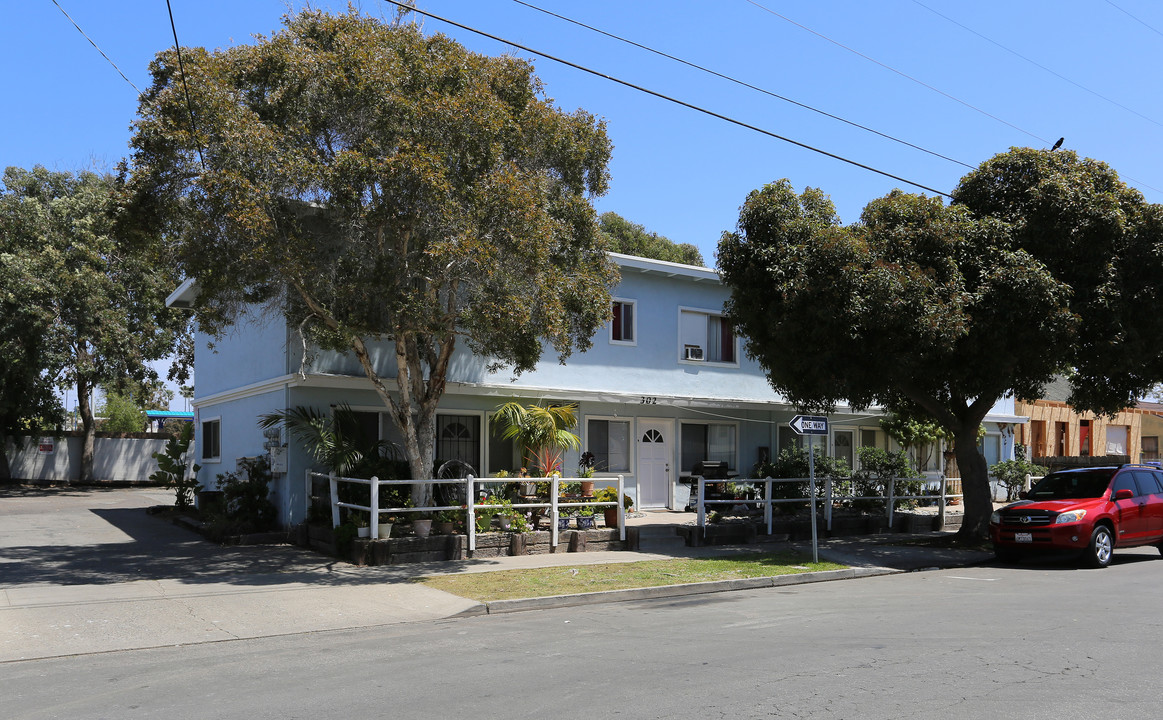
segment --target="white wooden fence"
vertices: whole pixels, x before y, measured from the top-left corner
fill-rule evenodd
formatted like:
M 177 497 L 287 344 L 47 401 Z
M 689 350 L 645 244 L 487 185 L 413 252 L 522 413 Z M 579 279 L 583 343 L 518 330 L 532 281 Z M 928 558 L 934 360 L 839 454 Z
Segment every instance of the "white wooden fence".
M 503 505 L 477 503 L 477 485 L 513 482 L 529 483 L 550 482 L 550 498 L 544 502 L 521 502 L 508 505 L 514 509 L 548 508 L 551 521 L 551 546 L 556 547 L 559 543 L 558 515 L 560 508 L 617 506 L 620 541 L 626 540 L 625 509 L 622 503 L 624 488 L 624 476 L 616 476 L 617 501 L 596 501 L 560 502 L 561 483 L 580 482 L 581 478 L 563 478 L 555 477 L 507 479 L 503 478 L 475 478 L 471 475 L 458 479 L 404 480 L 379 480 L 376 476 L 369 479 L 341 477 L 333 473 L 323 474 L 308 470 L 306 474 L 307 497 L 311 496 L 313 478 L 327 478 L 330 484 L 331 516 L 333 527 L 340 525 L 340 508 L 369 512 L 371 538 L 378 537 L 379 517 L 380 513 L 428 513 L 442 511 L 464 511 L 469 550 L 476 550 L 476 510 L 502 509 Z M 416 507 L 391 507 L 383 508 L 379 506 L 379 487 L 384 486 L 411 486 L 418 484 L 464 485 L 466 501 L 464 505 Z M 369 486 L 369 501 L 367 505 L 341 502 L 338 497 L 338 485 L 342 482 Z
M 769 477 L 762 479 L 735 479 L 728 481 L 713 479 L 709 481 L 701 476 L 696 476 L 697 496 L 694 503 L 697 515 L 697 527 L 706 528 L 706 506 L 726 505 L 731 506 L 742 504 L 763 506 L 764 518 L 768 535 L 773 533 L 773 505 L 781 503 L 816 503 L 816 497 L 772 498 L 772 485 L 780 483 L 810 483 L 810 478 L 774 479 Z M 922 494 L 896 495 L 895 490 L 896 478 L 886 478 L 886 495 L 859 496 L 850 494 L 835 494 L 831 478 L 823 478 L 824 489 L 823 497 L 818 499 L 824 504 L 825 525 L 827 530 L 832 530 L 832 510 L 834 503 L 861 500 L 884 501 L 889 527 L 893 525 L 895 500 L 912 499 L 938 501 L 938 515 L 943 525 L 946 504 L 950 498 L 962 498 L 962 494 L 947 494 L 947 483 L 955 478 L 938 478 L 939 491 L 937 495 Z M 707 482 L 716 483 L 730 482 L 737 485 L 746 483 L 754 487 L 763 486 L 763 497 L 754 499 L 706 499 L 706 486 Z

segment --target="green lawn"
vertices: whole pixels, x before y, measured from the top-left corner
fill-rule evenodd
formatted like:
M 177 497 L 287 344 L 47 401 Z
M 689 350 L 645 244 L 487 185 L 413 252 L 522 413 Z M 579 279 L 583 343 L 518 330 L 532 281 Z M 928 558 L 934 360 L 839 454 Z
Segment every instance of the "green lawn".
M 846 566 L 828 562 L 812 563 L 810 557 L 792 552 L 781 552 L 708 558 L 689 558 L 606 564 L 540 568 L 434 576 L 417 579 L 427 586 L 482 602 L 506 599 L 527 598 L 611 590 L 783 575 L 841 569 Z

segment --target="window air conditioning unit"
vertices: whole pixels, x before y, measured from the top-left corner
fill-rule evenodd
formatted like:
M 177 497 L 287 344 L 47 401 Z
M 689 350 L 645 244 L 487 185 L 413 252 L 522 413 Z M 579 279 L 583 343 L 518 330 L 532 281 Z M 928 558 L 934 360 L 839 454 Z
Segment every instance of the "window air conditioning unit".
M 700 346 L 692 345 L 686 345 L 685 348 L 684 359 L 690 361 L 700 361 L 704 360 L 704 355 L 703 350 Z

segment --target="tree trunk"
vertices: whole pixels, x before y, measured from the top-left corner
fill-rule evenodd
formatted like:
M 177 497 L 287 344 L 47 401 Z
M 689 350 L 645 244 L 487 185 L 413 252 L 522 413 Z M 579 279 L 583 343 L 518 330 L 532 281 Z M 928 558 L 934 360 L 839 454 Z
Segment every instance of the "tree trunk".
M 84 434 L 82 448 L 79 480 L 83 483 L 93 482 L 94 476 L 95 422 L 89 395 L 92 389 L 88 382 L 80 377 L 77 381 L 78 401 L 78 411 L 81 418 Z
M 7 480 L 11 479 L 11 471 L 9 461 L 7 457 L 7 450 L 9 438 L 5 435 L 0 435 L 0 480 Z
M 977 440 L 980 421 L 962 423 L 955 433 L 955 444 L 957 463 L 961 476 L 965 512 L 961 528 L 958 533 L 959 537 L 976 540 L 988 538 L 989 520 L 993 510 L 992 493 L 989 483 L 988 470 L 984 456 L 978 449 Z

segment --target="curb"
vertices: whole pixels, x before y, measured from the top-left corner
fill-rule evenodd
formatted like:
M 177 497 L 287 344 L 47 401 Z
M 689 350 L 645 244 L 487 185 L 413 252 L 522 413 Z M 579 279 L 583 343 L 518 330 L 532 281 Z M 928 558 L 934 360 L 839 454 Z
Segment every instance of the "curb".
M 844 580 L 882 575 L 899 574 L 905 571 L 881 567 L 858 567 L 838 570 L 752 578 L 615 590 L 576 594 L 493 601 L 483 603 L 458 613 L 452 617 L 467 617 L 619 602 L 676 597 Z

